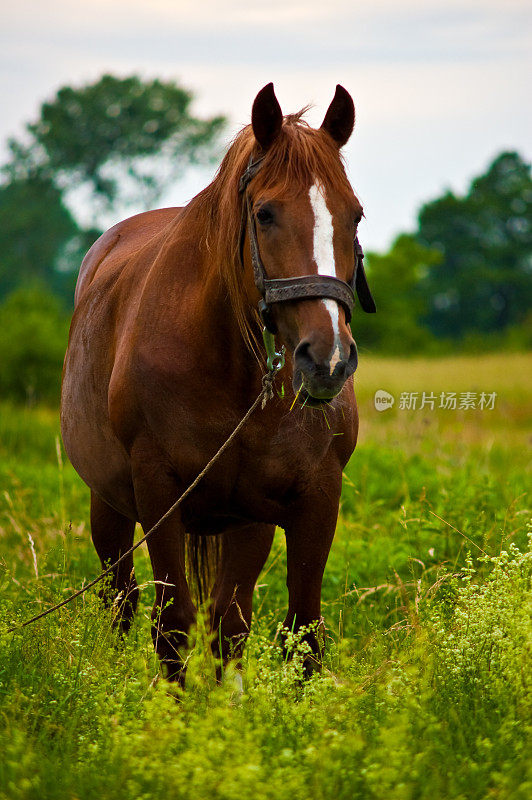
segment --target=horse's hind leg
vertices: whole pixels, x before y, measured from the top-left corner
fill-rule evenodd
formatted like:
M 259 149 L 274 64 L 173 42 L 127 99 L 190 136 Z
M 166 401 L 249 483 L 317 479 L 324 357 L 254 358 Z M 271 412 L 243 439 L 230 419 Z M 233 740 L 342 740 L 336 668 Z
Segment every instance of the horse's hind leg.
M 252 524 L 242 529 L 225 531 L 223 535 L 221 557 L 215 584 L 212 593 L 212 621 L 215 637 L 213 648 L 217 656 L 221 654 L 224 664 L 230 658 L 240 658 L 251 625 L 253 593 L 257 579 L 271 549 L 275 525 Z
M 129 550 L 133 543 L 135 523 L 115 510 L 93 492 L 91 492 L 91 527 L 92 539 L 103 568 L 107 567 L 116 562 L 122 554 Z M 129 630 L 138 601 L 139 589 L 134 575 L 133 558 L 132 554 L 126 558 L 112 571 L 110 588 L 102 591 L 102 595 L 105 601 L 117 602 L 117 615 L 115 621 L 124 633 Z
M 181 521 L 180 512 L 177 508 L 160 526 L 147 542 L 155 584 L 155 603 L 152 610 L 152 637 L 154 645 L 168 679 L 184 683 L 185 677 L 184 652 L 188 646 L 189 632 L 196 619 L 196 612 L 187 583 L 185 568 L 185 532 Z M 151 443 L 143 442 L 144 447 L 134 452 L 133 469 L 135 495 L 140 521 L 145 533 L 158 523 L 182 492 L 182 488 L 169 473 L 167 466 L 151 448 Z

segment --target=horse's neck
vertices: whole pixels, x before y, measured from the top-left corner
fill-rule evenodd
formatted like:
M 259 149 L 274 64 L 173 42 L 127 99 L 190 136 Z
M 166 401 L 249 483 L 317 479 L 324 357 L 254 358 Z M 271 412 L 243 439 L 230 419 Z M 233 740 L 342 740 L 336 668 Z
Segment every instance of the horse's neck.
M 224 370 L 229 377 L 231 373 L 236 384 L 242 381 L 248 386 L 253 377 L 261 376 L 261 369 L 255 353 L 250 346 L 252 340 L 246 338 L 240 326 L 237 312 L 231 302 L 228 288 L 221 276 L 221 272 L 217 264 L 209 276 L 206 286 L 207 290 L 202 300 L 204 314 L 202 318 L 206 320 L 205 330 L 208 330 L 209 349 L 217 351 L 220 363 L 224 365 Z M 250 330 L 257 324 L 252 321 L 251 305 L 248 310 Z
M 183 223 L 184 228 L 177 225 L 167 244 L 168 255 L 164 261 L 160 276 L 154 276 L 154 285 L 150 294 L 164 300 L 171 297 L 176 298 L 175 317 L 198 363 L 211 375 L 221 380 L 225 378 L 242 387 L 250 386 L 254 390 L 255 379 L 261 375 L 261 368 L 257 358 L 246 341 L 239 324 L 238 315 L 232 305 L 228 288 L 223 278 L 223 269 L 205 243 L 205 229 L 201 222 L 190 215 Z M 250 304 L 248 316 L 252 319 L 252 309 Z

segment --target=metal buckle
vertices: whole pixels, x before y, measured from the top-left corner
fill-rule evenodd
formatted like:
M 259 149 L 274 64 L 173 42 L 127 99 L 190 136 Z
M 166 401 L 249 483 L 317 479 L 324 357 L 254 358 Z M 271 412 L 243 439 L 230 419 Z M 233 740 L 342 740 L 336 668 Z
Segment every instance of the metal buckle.
M 267 357 L 267 368 L 269 372 L 278 372 L 285 366 L 285 347 L 282 345 L 280 352 L 276 351 L 275 346 L 275 339 L 273 334 L 264 326 L 262 334 Z

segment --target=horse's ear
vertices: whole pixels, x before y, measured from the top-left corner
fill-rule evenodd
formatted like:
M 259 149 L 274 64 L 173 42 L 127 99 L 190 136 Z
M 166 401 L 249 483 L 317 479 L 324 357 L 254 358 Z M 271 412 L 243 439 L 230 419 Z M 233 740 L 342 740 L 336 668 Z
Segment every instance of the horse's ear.
M 252 127 L 255 138 L 263 150 L 267 150 L 271 145 L 279 133 L 283 120 L 283 116 L 281 108 L 275 95 L 273 83 L 268 83 L 257 95 L 254 101 L 252 109 Z
M 334 97 L 329 107 L 321 126 L 333 139 L 340 148 L 344 146 L 350 137 L 354 128 L 355 118 L 355 109 L 353 101 L 350 94 L 338 83 Z

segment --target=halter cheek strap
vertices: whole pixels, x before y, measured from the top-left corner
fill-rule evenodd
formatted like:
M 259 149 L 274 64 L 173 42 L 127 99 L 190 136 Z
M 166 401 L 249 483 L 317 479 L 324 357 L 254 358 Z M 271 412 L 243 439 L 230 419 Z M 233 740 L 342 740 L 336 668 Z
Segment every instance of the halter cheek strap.
M 320 298 L 330 298 L 341 304 L 345 311 L 346 321 L 349 324 L 355 301 L 355 289 L 359 297 L 363 310 L 374 314 L 376 308 L 368 286 L 363 266 L 364 254 L 356 236 L 354 240 L 354 269 L 352 281 L 348 283 L 335 277 L 315 274 L 281 279 L 268 279 L 259 251 L 255 218 L 253 214 L 249 196 L 247 193 L 242 208 L 240 247 L 241 260 L 243 264 L 243 251 L 246 229 L 249 231 L 250 245 L 255 284 L 262 298 L 259 304 L 259 311 L 265 326 L 271 333 L 276 334 L 276 328 L 270 306 L 275 303 Z M 251 155 L 247 168 L 240 179 L 239 188 L 240 194 L 244 194 L 249 184 L 262 165 L 263 157 L 254 161 Z

